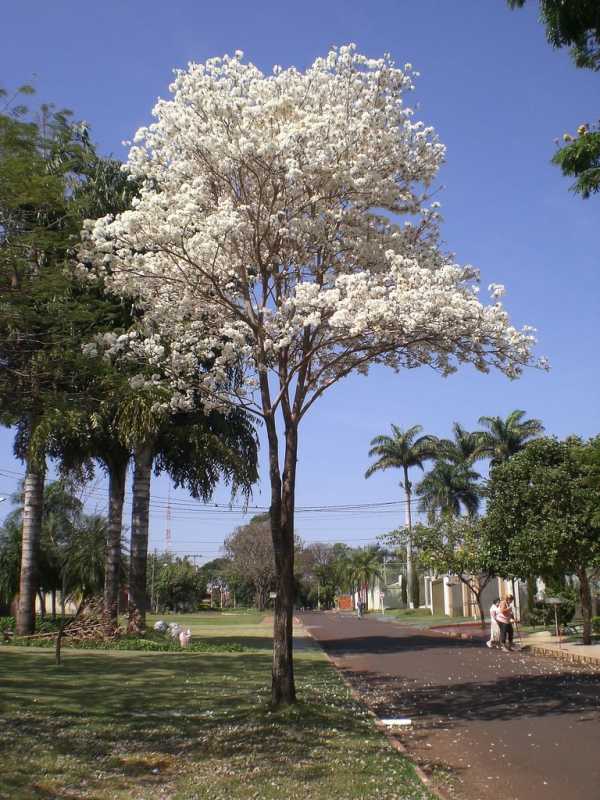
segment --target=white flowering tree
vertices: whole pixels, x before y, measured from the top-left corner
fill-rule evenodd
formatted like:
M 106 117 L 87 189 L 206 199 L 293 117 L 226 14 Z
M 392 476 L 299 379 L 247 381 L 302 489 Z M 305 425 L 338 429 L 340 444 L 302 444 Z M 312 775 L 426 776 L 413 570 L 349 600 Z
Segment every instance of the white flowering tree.
M 270 518 L 277 574 L 277 598 L 275 606 L 272 699 L 276 704 L 295 701 L 292 654 L 294 500 L 300 423 L 325 391 L 352 372 L 366 374 L 373 363 L 397 370 L 428 365 L 447 375 L 466 362 L 485 372 L 493 366 L 514 377 L 531 360 L 532 329 L 516 331 L 499 302 L 484 306 L 477 297 L 475 269 L 457 265 L 440 247 L 438 204 L 429 204 L 426 192 L 445 155 L 433 130 L 416 121 L 403 96 L 412 88 L 411 65 L 398 69 L 388 55 L 373 61 L 349 46 L 333 50 L 305 71 L 275 67 L 269 76 L 243 61 L 242 54 L 207 61 L 176 73 L 170 100 L 160 100 L 154 109 L 155 123 L 138 131 L 129 156 L 129 170 L 144 184 L 133 209 L 90 225 L 90 246 L 112 290 L 137 297 L 155 333 L 114 343 L 168 370 L 175 392 L 171 402 L 182 407 L 194 401 L 187 386 L 199 387 L 206 404 L 237 404 L 263 418 L 268 441 L 271 494 Z M 211 366 L 200 376 L 188 373 L 199 358 Z M 234 367 L 243 378 L 233 390 L 227 377 Z

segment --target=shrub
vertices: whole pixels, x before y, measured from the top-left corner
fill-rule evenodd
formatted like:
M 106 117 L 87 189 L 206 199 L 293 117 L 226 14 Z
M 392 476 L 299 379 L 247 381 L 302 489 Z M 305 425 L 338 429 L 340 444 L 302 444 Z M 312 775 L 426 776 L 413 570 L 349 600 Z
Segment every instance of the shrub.
M 594 633 L 599 634 L 600 634 L 600 616 L 594 616 L 591 621 L 592 625 L 592 629 Z
M 12 631 L 15 627 L 16 621 L 14 616 L 5 616 L 0 618 L 0 632 L 8 631 Z
M 529 614 L 529 624 L 539 627 L 549 627 L 553 628 L 555 625 L 555 607 L 551 605 L 540 602 L 536 602 Z M 559 626 L 563 626 L 570 622 L 574 617 L 576 606 L 576 600 L 570 593 L 560 596 L 562 603 L 557 608 L 557 614 Z
M 152 638 L 129 636 L 124 636 L 118 639 L 110 641 L 104 641 L 84 640 L 74 641 L 67 637 L 62 640 L 62 648 L 105 650 L 164 652 L 204 652 L 208 653 L 219 652 L 244 652 L 252 649 L 235 642 L 191 642 L 185 650 L 177 642 L 166 640 L 158 641 Z M 55 637 L 33 638 L 26 638 L 14 637 L 11 642 L 12 645 L 40 648 L 51 648 L 55 646 Z

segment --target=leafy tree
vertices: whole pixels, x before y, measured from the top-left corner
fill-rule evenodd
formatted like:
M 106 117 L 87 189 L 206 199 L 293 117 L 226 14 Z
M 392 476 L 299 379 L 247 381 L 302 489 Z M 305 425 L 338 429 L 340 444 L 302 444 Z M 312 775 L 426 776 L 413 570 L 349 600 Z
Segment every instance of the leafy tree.
M 419 509 L 427 514 L 431 523 L 438 517 L 459 516 L 463 510 L 472 517 L 478 513 L 481 501 L 482 491 L 477 482 L 480 477 L 479 473 L 463 465 L 452 463 L 440 459 L 416 487 L 416 491 L 420 499 L 419 504 Z
M 600 71 L 600 6 L 597 0 L 540 0 L 541 19 L 545 27 L 548 40 L 555 48 L 570 47 L 572 56 L 577 67 Z M 563 144 L 555 154 L 552 160 L 554 164 L 560 166 L 564 175 L 577 178 L 571 189 L 585 198 L 600 191 L 600 127 L 591 127 L 586 123 L 579 125 L 576 137 L 564 133 Z M 525 0 L 507 0 L 511 8 L 525 6 Z
M 0 529 L 0 606 L 8 612 L 12 602 L 19 589 L 19 584 L 21 553 L 21 534 L 22 522 L 20 514 L 16 509 L 6 517 Z
M 587 443 L 575 438 L 562 441 L 545 438 L 532 442 L 522 451 L 492 471 L 488 487 L 489 499 L 486 523 L 489 540 L 493 545 L 491 553 L 492 563 L 498 573 L 515 577 L 538 575 L 551 578 L 574 572 L 578 579 L 584 624 L 584 644 L 591 642 L 591 596 L 588 570 L 600 565 L 600 444 L 598 438 Z
M 42 105 L 37 119 L 26 120 L 27 110 L 21 107 L 0 115 L 0 292 L 4 298 L 0 310 L 0 422 L 16 428 L 15 453 L 26 463 L 19 609 L 17 616 L 17 631 L 22 634 L 33 632 L 35 595 L 39 582 L 38 554 L 40 546 L 46 454 L 45 434 L 51 416 L 56 416 L 77 404 L 89 402 L 92 395 L 85 377 L 103 366 L 85 358 L 80 348 L 87 334 L 111 327 L 124 306 L 107 300 L 97 288 L 84 286 L 66 267 L 71 248 L 76 244 L 81 226 L 80 206 L 93 166 L 99 162 L 85 129 L 72 121 L 70 113 Z
M 154 569 L 154 589 L 157 606 L 161 610 L 181 611 L 186 610 L 196 610 L 206 591 L 206 583 L 198 569 L 187 557 L 179 558 L 170 553 L 164 553 L 156 557 Z
M 446 515 L 437 520 L 431 527 L 418 526 L 415 535 L 415 541 L 420 553 L 420 561 L 435 572 L 455 575 L 472 593 L 477 603 L 482 627 L 485 627 L 485 613 L 481 601 L 482 592 L 494 576 L 491 559 L 487 530 L 480 519 L 457 517 Z
M 269 591 L 273 588 L 275 577 L 275 565 L 270 525 L 267 520 L 255 517 L 246 525 L 238 527 L 224 542 L 224 551 L 230 562 L 231 572 L 242 580 L 251 584 L 255 593 L 255 605 L 260 611 L 266 607 Z
M 540 436 L 544 432 L 544 427 L 541 421 L 537 419 L 524 419 L 526 411 L 514 410 L 504 419 L 498 416 L 481 416 L 478 423 L 486 429 L 479 434 L 480 440 L 480 453 L 489 458 L 492 467 L 504 462 L 520 451 L 533 439 Z
M 554 48 L 570 47 L 572 56 L 577 67 L 595 70 L 600 70 L 600 8 L 596 0 L 539 0 L 541 20 L 545 26 L 548 40 Z M 507 0 L 511 8 L 524 7 L 526 0 Z
M 400 484 L 404 489 L 406 502 L 406 526 L 408 535 L 406 541 L 407 591 L 408 603 L 412 609 L 415 605 L 415 575 L 413 565 L 412 526 L 412 484 L 409 478 L 409 470 L 414 467 L 419 467 L 422 471 L 424 462 L 435 457 L 438 451 L 438 441 L 436 437 L 429 435 L 420 435 L 423 428 L 419 425 L 415 425 L 405 430 L 392 424 L 392 436 L 380 435 L 372 439 L 369 457 L 377 457 L 375 463 L 371 465 L 365 474 L 366 479 L 378 471 L 394 468 L 402 470 L 403 480 Z

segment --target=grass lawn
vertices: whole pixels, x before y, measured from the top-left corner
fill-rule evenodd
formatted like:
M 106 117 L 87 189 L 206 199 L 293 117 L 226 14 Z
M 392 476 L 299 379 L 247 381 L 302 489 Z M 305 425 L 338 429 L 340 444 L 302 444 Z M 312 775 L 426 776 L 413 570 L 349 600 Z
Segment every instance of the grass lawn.
M 295 658 L 299 703 L 295 707 L 275 712 L 269 708 L 270 653 L 262 649 L 240 653 L 145 653 L 68 650 L 61 666 L 54 665 L 51 651 L 0 645 L 0 799 L 5 800 L 198 800 L 202 799 L 327 800 L 429 798 L 407 760 L 394 751 L 366 714 L 349 696 L 347 690 L 321 652 L 305 639 Z M 267 621 L 248 626 L 223 620 L 221 625 L 194 621 L 194 628 L 204 628 L 203 637 L 231 635 L 243 640 L 246 627 L 251 631 L 246 640 L 269 641 L 270 629 Z
M 182 626 L 191 630 L 193 642 L 233 643 L 260 650 L 271 651 L 272 645 L 272 617 L 267 614 L 255 611 L 236 613 L 228 611 L 224 612 L 215 611 L 194 614 L 148 615 L 148 626 L 151 627 L 158 618 L 166 622 L 176 622 Z
M 468 622 L 478 622 L 470 617 L 464 617 L 460 616 L 454 617 L 450 617 L 443 615 L 435 616 L 421 609 L 386 609 L 385 616 L 396 619 L 404 624 L 422 628 L 445 625 L 453 625 Z

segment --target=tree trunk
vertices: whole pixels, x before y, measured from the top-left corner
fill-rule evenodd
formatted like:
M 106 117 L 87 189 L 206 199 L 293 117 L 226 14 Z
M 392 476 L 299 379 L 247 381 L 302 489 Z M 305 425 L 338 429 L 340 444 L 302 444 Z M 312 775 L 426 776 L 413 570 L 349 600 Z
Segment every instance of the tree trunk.
M 411 495 L 411 486 L 408 475 L 408 469 L 404 466 L 404 484 L 406 499 L 406 513 L 405 511 L 407 533 L 406 554 L 406 573 L 407 595 L 407 603 L 409 608 L 415 608 L 415 602 L 414 570 L 413 559 L 412 528 Z
M 286 441 L 283 476 L 280 476 L 278 461 L 278 443 L 275 423 L 272 417 L 267 417 L 266 422 L 269 446 L 271 493 L 270 517 L 276 570 L 276 595 L 274 613 L 274 631 L 272 677 L 272 701 L 274 705 L 294 703 L 296 699 L 293 666 L 293 642 L 292 638 L 293 620 L 294 585 L 293 567 L 294 563 L 294 511 L 297 445 L 297 424 L 286 422 Z
M 51 595 L 51 607 L 52 621 L 56 621 L 56 590 L 52 588 Z
M 45 467 L 36 465 L 30 458 L 27 465 L 24 487 L 20 582 L 19 587 L 19 599 L 16 623 L 16 635 L 32 635 L 35 627 L 35 600 L 39 578 L 38 574 L 39 546 L 41 537 Z
M 38 594 L 40 609 L 40 618 L 42 621 L 45 620 L 46 615 L 46 611 L 45 594 L 41 589 L 38 589 Z
M 111 622 L 115 627 L 118 622 L 118 603 L 120 583 L 122 519 L 127 462 L 115 463 L 109 465 L 109 493 L 108 530 L 105 569 L 104 603 Z
M 129 585 L 129 610 L 128 633 L 138 633 L 145 628 L 146 618 L 147 566 L 150 489 L 153 454 L 152 446 L 148 443 L 137 448 L 134 455 L 133 498 L 131 532 Z
M 591 630 L 592 604 L 589 580 L 586 568 L 581 568 L 577 573 L 579 579 L 580 591 L 580 597 L 582 609 L 583 623 L 583 645 L 591 645 Z

